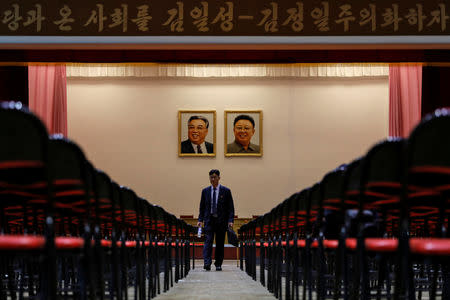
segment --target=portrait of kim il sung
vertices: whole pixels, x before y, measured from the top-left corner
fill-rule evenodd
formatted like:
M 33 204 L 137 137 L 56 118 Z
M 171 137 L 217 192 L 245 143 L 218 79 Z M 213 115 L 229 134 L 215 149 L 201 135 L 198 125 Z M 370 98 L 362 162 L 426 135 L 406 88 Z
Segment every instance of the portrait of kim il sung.
M 197 156 L 201 157 L 214 156 L 216 155 L 216 112 L 212 110 L 195 111 L 189 110 L 180 110 L 178 113 L 178 122 L 179 126 L 178 131 L 178 140 L 179 156 Z
M 225 156 L 262 156 L 263 150 L 262 138 L 263 126 L 262 110 L 254 110 L 252 111 L 225 111 Z

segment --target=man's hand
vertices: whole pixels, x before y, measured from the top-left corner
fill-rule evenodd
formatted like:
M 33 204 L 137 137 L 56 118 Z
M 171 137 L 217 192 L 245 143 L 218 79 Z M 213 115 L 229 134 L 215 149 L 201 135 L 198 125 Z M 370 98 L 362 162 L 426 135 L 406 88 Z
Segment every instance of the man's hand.
M 203 227 L 203 222 L 198 222 L 197 225 L 197 227 Z
M 233 224 L 231 221 L 229 224 L 228 222 L 228 227 L 232 229 L 233 228 Z

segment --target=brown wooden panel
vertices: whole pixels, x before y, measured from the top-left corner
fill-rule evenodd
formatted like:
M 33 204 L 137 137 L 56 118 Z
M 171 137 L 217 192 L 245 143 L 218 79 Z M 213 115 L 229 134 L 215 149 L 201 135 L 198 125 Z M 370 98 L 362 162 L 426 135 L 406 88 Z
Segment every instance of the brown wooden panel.
M 175 36 L 340 36 L 447 35 L 450 30 L 447 25 L 448 13 L 448 0 L 398 0 L 393 3 L 389 0 L 360 0 L 356 1 L 334 0 L 310 0 L 306 1 L 290 0 L 213 0 L 193 1 L 171 0 L 160 1 L 124 0 L 93 1 L 89 0 L 68 1 L 51 0 L 1 0 L 0 11 L 2 18 L 0 25 L 0 35 L 9 36 Z
M 84 62 L 95 63 L 148 62 L 171 63 L 325 63 L 382 62 L 390 63 L 401 62 L 450 62 L 450 50 L 0 50 L 0 62 L 6 63 L 11 62 Z

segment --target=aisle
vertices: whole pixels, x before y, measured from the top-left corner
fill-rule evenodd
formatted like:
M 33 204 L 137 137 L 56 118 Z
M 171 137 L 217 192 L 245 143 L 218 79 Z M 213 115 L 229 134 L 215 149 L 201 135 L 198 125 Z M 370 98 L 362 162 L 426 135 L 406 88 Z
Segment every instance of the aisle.
M 251 299 L 264 299 L 262 300 L 276 299 L 258 282 L 254 281 L 244 272 L 239 269 L 236 265 L 236 261 L 225 261 L 223 265 L 223 271 L 217 273 L 214 267 L 208 272 L 202 269 L 202 263 L 198 260 L 195 270 L 191 270 L 188 276 L 176 284 L 168 292 L 159 294 L 155 299 L 212 299 L 216 300 Z

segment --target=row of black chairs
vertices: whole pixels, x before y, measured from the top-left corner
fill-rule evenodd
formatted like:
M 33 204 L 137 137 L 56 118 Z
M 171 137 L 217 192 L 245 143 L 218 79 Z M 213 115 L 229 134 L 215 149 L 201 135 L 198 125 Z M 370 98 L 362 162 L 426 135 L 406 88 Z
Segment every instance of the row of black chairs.
M 450 110 L 440 109 L 423 119 L 407 139 L 390 138 L 375 145 L 365 155 L 326 174 L 321 181 L 291 196 L 267 213 L 242 226 L 239 231 L 241 242 L 240 267 L 256 280 L 258 264 L 260 268 L 259 279 L 277 298 L 301 299 L 450 299 L 450 238 L 449 234 L 450 194 Z
M 0 110 L 0 299 L 150 299 L 161 292 L 161 276 L 163 280 L 163 291 L 167 291 L 176 282 L 187 275 L 190 269 L 191 241 L 195 228 L 159 207 L 136 195 L 133 190 L 117 185 L 105 172 L 95 169 L 75 143 L 59 135 L 49 136 L 41 121 L 18 102 L 3 102 Z

